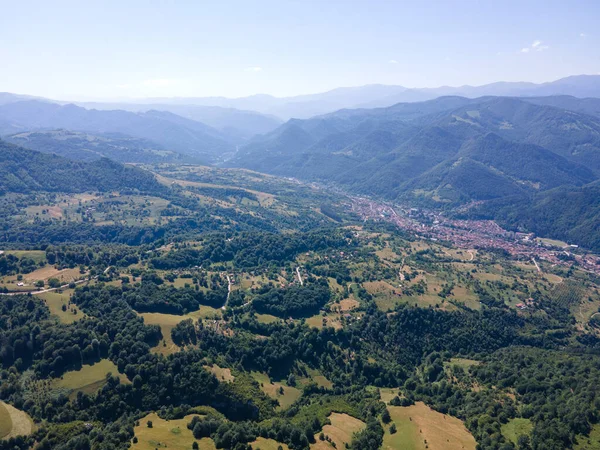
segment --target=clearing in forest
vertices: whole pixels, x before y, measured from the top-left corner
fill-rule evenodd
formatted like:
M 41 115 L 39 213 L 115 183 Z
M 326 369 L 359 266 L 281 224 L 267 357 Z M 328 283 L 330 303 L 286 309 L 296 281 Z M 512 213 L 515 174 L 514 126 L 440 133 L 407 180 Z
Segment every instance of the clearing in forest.
M 285 450 L 289 450 L 289 448 L 286 444 L 280 443 L 272 439 L 266 439 L 259 436 L 256 440 L 250 443 L 253 449 L 268 450 L 277 450 L 281 446 Z
M 236 378 L 231 374 L 231 370 L 228 368 L 222 368 L 215 364 L 211 366 L 204 366 L 204 368 L 214 374 L 217 379 L 221 382 L 233 382 Z
M 131 448 L 135 450 L 151 450 L 167 448 L 171 450 L 187 450 L 191 449 L 194 441 L 198 442 L 200 450 L 212 450 L 216 448 L 213 440 L 209 438 L 195 439 L 191 430 L 187 429 L 187 425 L 196 414 L 188 415 L 181 419 L 175 420 L 166 420 L 162 419 L 155 413 L 151 413 L 139 420 L 139 425 L 134 428 L 134 434 L 138 441 L 137 443 L 132 443 Z M 150 420 L 152 427 L 147 427 Z
M 515 444 L 517 444 L 518 439 L 520 435 L 525 435 L 529 436 L 533 428 L 533 425 L 529 419 L 521 418 L 513 418 L 506 423 L 502 425 L 501 430 L 502 435 L 507 439 Z
M 335 447 L 327 440 L 320 440 L 321 431 L 315 435 L 316 444 L 310 444 L 310 450 L 328 450 L 334 448 L 341 449 L 346 448 L 346 444 L 350 444 L 354 434 L 364 429 L 366 425 L 364 422 L 347 414 L 342 414 L 333 412 L 329 417 L 331 424 L 323 427 L 322 432 L 325 437 L 329 437 L 332 442 L 335 442 Z
M 391 424 L 385 426 L 383 449 L 392 450 L 402 449 L 407 450 L 476 450 L 476 441 L 466 428 L 462 421 L 456 418 L 436 412 L 421 402 L 417 402 L 416 404 L 408 407 L 401 407 L 387 406 L 393 422 L 396 426 L 398 432 L 391 434 L 389 429 Z
M 293 404 L 302 394 L 301 390 L 295 387 L 288 386 L 283 383 L 271 381 L 269 376 L 265 373 L 261 372 L 252 372 L 251 375 L 259 384 L 262 391 L 270 397 L 279 401 L 278 410 L 282 410 L 287 408 Z
M 201 305 L 199 310 L 183 315 L 156 313 L 138 313 L 144 320 L 145 324 L 150 325 L 160 325 L 163 340 L 160 344 L 152 349 L 152 353 L 159 353 L 166 356 L 177 352 L 181 349 L 173 342 L 171 334 L 172 329 L 183 320 L 191 319 L 195 322 L 201 318 L 221 318 L 221 310 L 207 306 Z
M 115 376 L 119 377 L 122 383 L 131 383 L 124 374 L 119 373 L 117 366 L 111 361 L 107 359 L 103 359 L 92 365 L 83 365 L 80 370 L 67 372 L 59 379 L 54 379 L 53 386 L 58 389 L 63 388 L 69 390 L 69 395 L 72 399 L 79 391 L 89 394 L 96 392 L 106 383 L 106 376 L 108 372 Z
M 71 289 L 67 289 L 62 292 L 55 291 L 43 293 L 39 295 L 39 298 L 43 299 L 48 307 L 52 315 L 57 316 L 62 323 L 70 324 L 85 316 L 75 304 L 69 304 L 70 297 L 73 292 Z M 67 309 L 63 311 L 63 305 Z M 75 314 L 74 311 L 78 311 Z
M 25 436 L 31 434 L 34 427 L 33 422 L 27 413 L 17 409 L 10 405 L 1 401 L 0 402 L 0 440 L 12 438 L 18 436 Z

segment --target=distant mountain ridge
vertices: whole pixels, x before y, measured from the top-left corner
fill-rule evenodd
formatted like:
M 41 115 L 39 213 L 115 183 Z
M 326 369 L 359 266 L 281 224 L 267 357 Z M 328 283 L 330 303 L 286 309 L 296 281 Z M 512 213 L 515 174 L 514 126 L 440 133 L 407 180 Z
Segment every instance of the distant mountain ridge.
M 105 133 L 117 133 L 154 141 L 165 149 L 202 159 L 206 162 L 213 162 L 234 151 L 236 142 L 217 130 L 201 123 L 164 111 L 151 111 L 139 113 L 117 110 L 108 111 L 90 110 L 70 104 L 62 106 L 57 104 L 31 100 L 0 105 L 0 135 L 8 135 L 28 131 L 63 129 L 100 134 Z
M 345 109 L 388 107 L 398 103 L 421 102 L 447 96 L 457 96 L 471 98 L 489 96 L 534 97 L 560 96 L 565 95 L 581 98 L 600 98 L 600 75 L 575 75 L 549 82 L 536 84 L 531 82 L 498 82 L 477 86 L 444 86 L 433 88 L 410 88 L 398 85 L 375 84 L 353 87 L 341 87 L 322 93 L 284 97 L 276 97 L 265 94 L 260 94 L 237 98 L 215 97 L 161 97 L 112 102 L 70 102 L 87 108 L 102 109 L 119 109 L 136 112 L 143 112 L 152 109 L 167 111 L 204 123 L 220 130 L 236 130 L 235 134 L 247 137 L 252 135 L 268 133 L 277 126 L 278 121 L 293 118 L 305 119 Z M 15 94 L 0 93 L 0 105 L 11 101 L 10 96 Z M 22 100 L 25 96 L 15 96 Z
M 458 96 L 472 98 L 487 96 L 538 97 L 561 95 L 568 95 L 581 98 L 591 97 L 600 98 L 600 75 L 576 75 L 549 82 L 539 84 L 528 82 L 497 82 L 479 86 L 461 86 L 455 87 L 445 86 L 434 88 L 408 88 L 403 86 L 375 84 L 355 87 L 342 87 L 321 93 L 280 98 L 262 94 L 238 98 L 212 97 L 177 98 L 155 98 L 145 99 L 143 103 L 179 105 L 201 105 L 257 111 L 263 114 L 273 115 L 285 120 L 292 118 L 304 119 L 336 111 L 341 109 L 386 107 L 399 103 L 420 102 L 446 96 Z

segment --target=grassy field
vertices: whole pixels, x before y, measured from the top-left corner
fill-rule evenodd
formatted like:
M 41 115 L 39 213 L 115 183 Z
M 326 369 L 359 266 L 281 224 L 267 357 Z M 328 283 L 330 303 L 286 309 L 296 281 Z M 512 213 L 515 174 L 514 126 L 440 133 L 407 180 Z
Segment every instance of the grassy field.
M 577 437 L 578 443 L 574 446 L 574 450 L 600 450 L 600 425 L 594 425 L 590 433 L 589 437 L 579 436 Z
M 521 418 L 512 419 L 501 427 L 501 431 L 505 438 L 516 444 L 519 436 L 524 435 L 530 435 L 533 428 L 533 425 L 529 419 Z
M 44 262 L 46 261 L 46 256 L 45 251 L 39 250 L 11 250 L 4 253 L 13 255 L 19 258 L 25 258 L 23 257 L 29 258 L 33 260 L 37 263 Z
M 83 365 L 81 369 L 77 371 L 71 371 L 67 372 L 59 379 L 54 380 L 53 386 L 58 389 L 62 388 L 67 389 L 70 393 L 70 397 L 74 396 L 80 391 L 88 394 L 96 392 L 105 384 L 106 374 L 110 372 L 114 376 L 118 376 L 123 384 L 130 382 L 125 375 L 119 373 L 117 366 L 109 360 L 104 359 L 93 365 Z
M 297 388 L 285 385 L 284 383 L 276 382 L 272 382 L 266 373 L 258 372 L 252 372 L 251 375 L 261 386 L 261 390 L 267 394 L 270 397 L 278 400 L 279 404 L 277 409 L 282 410 L 287 408 L 293 404 L 302 394 L 301 390 Z M 283 389 L 283 393 L 281 393 L 281 389 Z
M 289 450 L 289 448 L 286 444 L 280 443 L 272 439 L 267 439 L 259 437 L 254 441 L 250 443 L 250 444 L 254 450 L 260 449 L 261 450 L 277 450 L 281 446 L 285 450 Z
M 268 314 L 256 314 L 256 319 L 257 317 L 258 322 L 267 324 L 277 322 L 281 320 L 281 319 L 275 316 Z
M 475 360 L 464 358 L 451 358 L 449 363 L 447 363 L 451 366 L 456 365 L 461 367 L 466 370 L 467 370 L 472 366 L 481 364 L 479 363 L 481 362 Z
M 32 420 L 28 414 L 13 407 L 13 406 L 0 401 L 0 440 L 5 439 L 9 439 L 18 436 L 25 436 L 31 434 L 35 428 Z
M 231 374 L 231 370 L 228 368 L 222 368 L 215 364 L 211 366 L 204 366 L 207 370 L 214 374 L 217 379 L 221 382 L 233 382 L 236 378 Z
M 400 390 L 396 388 L 380 388 L 380 398 L 384 403 L 389 404 L 389 403 L 395 396 L 400 395 Z
M 333 413 L 329 416 L 330 423 L 332 424 L 323 426 L 322 433 L 327 436 L 336 444 L 335 448 L 340 449 L 345 448 L 345 444 L 349 444 L 352 440 L 353 435 L 365 428 L 366 424 L 360 420 L 347 414 Z M 334 448 L 333 445 L 326 440 L 321 441 L 319 438 L 320 432 L 315 435 L 316 443 L 310 445 L 311 450 L 326 450 Z
M 69 299 L 74 290 L 67 289 L 60 293 L 56 291 L 39 294 L 39 298 L 43 299 L 48 307 L 52 315 L 57 316 L 61 322 L 67 324 L 72 323 L 79 319 L 83 318 L 84 314 L 79 310 L 75 304 L 69 304 Z M 68 306 L 66 311 L 62 310 L 63 305 Z M 77 310 L 77 314 L 73 312 Z
M 165 355 L 173 354 L 179 351 L 179 347 L 172 341 L 171 335 L 171 331 L 176 325 L 182 321 L 190 318 L 195 321 L 201 318 L 221 318 L 221 310 L 202 305 L 199 310 L 185 315 L 180 315 L 157 313 L 140 313 L 140 316 L 144 318 L 144 322 L 149 325 L 160 325 L 163 337 L 163 341 L 156 347 L 152 349 L 153 352 Z
M 434 450 L 474 450 L 476 446 L 476 441 L 459 419 L 436 412 L 421 402 L 409 407 L 399 407 L 387 406 L 393 421 L 396 425 L 398 431 L 394 434 L 390 434 L 389 426 L 385 426 L 383 449 L 394 450 L 423 450 L 427 449 Z
M 160 418 L 156 413 L 152 413 L 139 420 L 139 426 L 134 427 L 134 433 L 138 440 L 137 444 L 132 443 L 131 449 L 144 450 L 164 449 L 167 448 L 173 450 L 190 450 L 194 441 L 197 441 L 200 449 L 205 450 L 212 450 L 216 449 L 214 442 L 209 438 L 205 438 L 197 440 L 193 437 L 192 431 L 187 428 L 187 425 L 195 415 L 188 415 L 181 419 L 168 421 Z M 148 420 L 152 422 L 152 429 L 147 426 Z

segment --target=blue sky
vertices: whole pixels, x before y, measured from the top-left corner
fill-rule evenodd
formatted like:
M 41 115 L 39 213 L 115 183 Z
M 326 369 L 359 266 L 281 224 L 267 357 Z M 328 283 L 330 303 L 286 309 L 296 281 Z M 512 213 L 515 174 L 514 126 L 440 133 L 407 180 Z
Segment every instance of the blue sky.
M 457 0 L 435 1 L 284 1 L 126 1 L 55 1 L 0 0 L 1 11 L 0 24 L 0 90 L 65 99 L 98 99 L 165 96 L 242 96 L 261 93 L 283 96 L 320 92 L 337 87 L 378 83 L 420 87 L 469 84 L 478 85 L 501 80 L 543 82 L 575 74 L 600 74 L 600 1 L 553 1 L 549 0 L 493 1 Z

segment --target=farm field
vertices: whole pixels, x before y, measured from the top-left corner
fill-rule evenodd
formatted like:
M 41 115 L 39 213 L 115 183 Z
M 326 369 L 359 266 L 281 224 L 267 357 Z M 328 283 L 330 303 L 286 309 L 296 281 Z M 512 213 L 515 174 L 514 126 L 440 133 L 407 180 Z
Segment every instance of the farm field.
M 109 360 L 103 359 L 93 365 L 83 365 L 80 370 L 67 372 L 59 379 L 53 380 L 53 385 L 55 389 L 66 389 L 72 399 L 80 391 L 89 394 L 96 392 L 106 383 L 106 374 L 110 372 L 114 376 L 118 376 L 122 383 L 131 383 L 124 374 L 119 373 L 117 366 Z
M 0 401 L 0 440 L 9 439 L 18 436 L 25 436 L 31 434 L 34 430 L 34 425 L 32 420 L 27 413 L 24 412 L 17 409 L 11 405 Z
M 393 422 L 396 426 L 398 431 L 394 434 L 390 434 L 389 425 L 385 427 L 383 449 L 388 450 L 423 450 L 427 449 L 436 450 L 458 450 L 462 449 L 471 450 L 476 449 L 476 441 L 459 419 L 436 412 L 421 402 L 417 402 L 416 404 L 408 407 L 387 406 Z
M 186 426 L 196 414 L 188 415 L 181 419 L 175 420 L 166 420 L 162 419 L 155 413 L 151 413 L 139 420 L 139 425 L 134 428 L 134 434 L 138 441 L 137 443 L 132 443 L 131 448 L 138 450 L 173 449 L 174 450 L 191 450 L 193 442 L 198 442 L 200 450 L 212 450 L 216 449 L 213 439 L 205 438 L 196 441 L 191 431 Z M 148 427 L 148 421 L 152 422 L 152 428 Z

